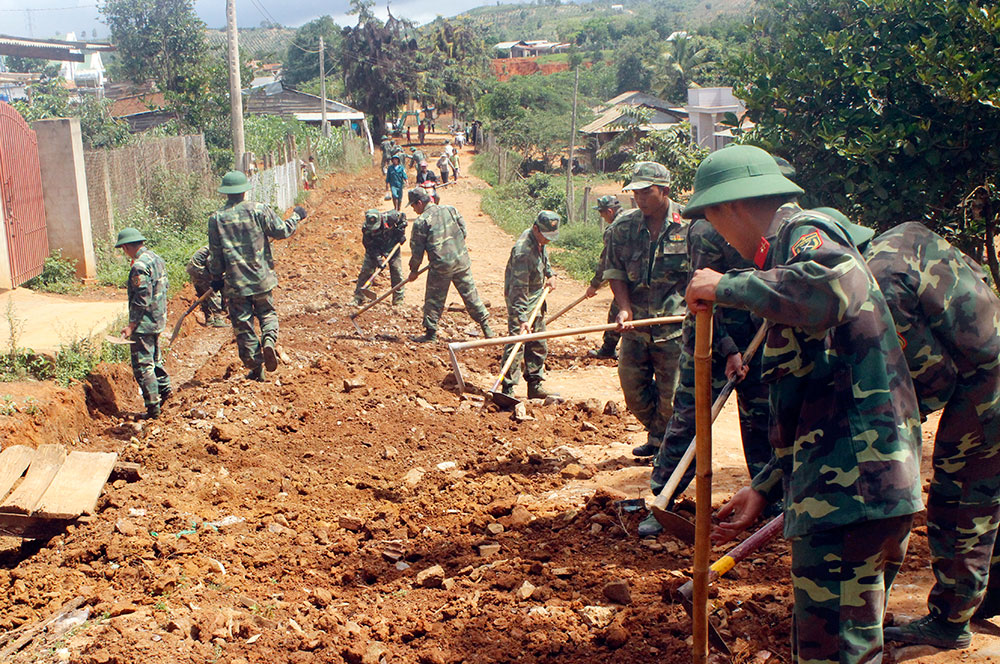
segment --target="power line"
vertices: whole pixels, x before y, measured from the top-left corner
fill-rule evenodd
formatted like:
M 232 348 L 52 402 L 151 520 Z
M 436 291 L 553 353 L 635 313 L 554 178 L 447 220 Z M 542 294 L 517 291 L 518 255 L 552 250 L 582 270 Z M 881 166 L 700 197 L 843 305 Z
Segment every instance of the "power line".
M 80 5 L 68 7 L 46 8 L 32 8 L 10 9 L 4 8 L 0 10 L 0 12 L 23 12 L 27 13 L 31 12 L 52 11 L 64 11 L 93 8 L 97 8 L 99 6 L 95 4 L 93 5 Z

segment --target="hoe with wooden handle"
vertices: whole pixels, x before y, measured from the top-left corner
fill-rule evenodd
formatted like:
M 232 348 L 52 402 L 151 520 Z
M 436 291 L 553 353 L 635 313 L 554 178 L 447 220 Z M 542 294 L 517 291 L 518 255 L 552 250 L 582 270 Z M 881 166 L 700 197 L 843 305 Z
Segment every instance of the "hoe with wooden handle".
M 569 336 L 610 330 L 618 328 L 616 323 L 604 324 L 556 330 L 549 330 L 522 335 L 517 335 L 487 339 L 480 339 L 464 342 L 453 342 L 448 344 L 449 353 L 457 384 L 461 392 L 465 392 L 466 386 L 457 358 L 456 352 L 464 349 L 489 346 L 503 345 L 520 341 L 523 342 Z M 632 321 L 632 327 L 639 328 L 660 325 L 682 323 L 685 316 L 667 316 L 662 317 Z
M 356 322 L 355 319 L 397 291 L 403 288 L 409 281 L 404 280 L 374 300 L 357 311 L 351 314 L 349 318 L 352 324 L 360 335 L 363 335 L 363 332 Z M 417 275 L 424 273 L 429 269 L 430 265 L 426 265 L 417 272 Z
M 693 612 L 693 664 L 706 664 L 708 655 L 709 624 L 707 611 L 708 601 L 708 571 L 711 552 L 710 533 L 711 529 L 712 449 L 712 429 L 713 419 L 711 411 L 712 369 L 712 341 L 713 323 L 712 308 L 696 313 L 696 342 L 694 356 L 695 378 L 696 426 L 696 514 L 695 547 L 693 570 Z
M 695 529 L 691 522 L 674 512 L 667 509 L 669 503 L 695 456 L 696 448 L 696 441 L 692 441 L 665 485 L 654 501 L 651 510 L 658 522 L 670 533 L 689 544 L 694 541 Z M 739 380 L 735 376 L 726 383 L 711 407 L 711 422 L 715 421 Z M 743 363 L 748 365 L 766 335 L 768 327 L 766 321 L 760 327 L 747 347 L 743 355 Z
M 503 408 L 513 408 L 519 401 L 513 397 L 508 396 L 499 391 L 501 383 L 509 370 L 517 354 L 524 342 L 519 340 L 512 346 L 509 354 L 501 369 L 497 378 L 490 391 L 494 403 Z M 541 293 L 537 303 L 533 308 L 528 319 L 527 324 L 529 330 L 531 329 L 536 318 L 544 304 L 546 298 L 550 291 L 550 287 L 546 286 Z
M 546 325 L 550 324 L 572 309 L 587 298 L 586 294 L 582 295 L 565 306 L 545 321 Z
M 370 299 L 376 299 L 377 295 L 369 288 L 375 279 L 389 263 L 402 246 L 400 243 L 397 243 L 390 252 L 383 262 L 381 262 L 373 273 L 366 281 L 359 290 L 361 294 Z

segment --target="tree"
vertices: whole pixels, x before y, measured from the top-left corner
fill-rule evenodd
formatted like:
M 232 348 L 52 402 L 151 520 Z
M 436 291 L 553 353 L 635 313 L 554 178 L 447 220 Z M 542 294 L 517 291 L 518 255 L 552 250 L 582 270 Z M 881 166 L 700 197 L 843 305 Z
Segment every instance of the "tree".
M 653 62 L 652 89 L 657 96 L 670 101 L 684 103 L 687 99 L 687 89 L 692 85 L 695 74 L 712 63 L 710 50 L 701 44 L 701 39 L 684 32 L 674 32 L 664 41 L 662 48 Z
M 370 12 L 371 0 L 352 0 L 352 10 L 359 15 L 359 23 L 354 27 L 347 27 L 342 30 L 341 65 L 345 88 L 353 104 L 373 117 L 376 137 L 384 133 L 385 117 L 394 114 L 407 99 L 418 94 L 415 60 L 417 49 L 417 42 L 407 24 L 390 15 L 384 24 Z
M 299 28 L 288 47 L 283 66 L 283 80 L 292 86 L 298 86 L 302 83 L 319 77 L 319 39 L 322 35 L 324 41 L 324 65 L 327 70 L 327 76 L 341 77 L 338 64 L 340 51 L 341 31 L 331 17 L 327 15 L 308 22 Z
M 648 33 L 647 35 L 626 40 L 618 50 L 613 58 L 617 63 L 618 94 L 628 91 L 649 91 L 652 81 L 652 74 L 646 64 L 646 55 L 649 50 L 649 44 L 655 42 L 656 33 Z
M 747 138 L 787 157 L 797 168 L 797 180 L 807 192 L 806 204 L 834 205 L 859 222 L 882 228 L 919 217 L 995 265 L 994 250 L 983 234 L 991 235 L 996 216 L 988 215 L 978 223 L 968 220 L 964 204 L 975 191 L 988 191 L 995 201 L 1000 163 L 1000 69 L 994 57 L 1000 43 L 1000 14 L 995 3 L 982 0 L 831 0 L 820 4 L 810 0 L 766 0 L 755 22 L 755 32 L 744 55 L 731 64 L 749 116 L 759 127 Z
M 420 39 L 419 60 L 419 95 L 423 103 L 432 104 L 440 108 L 450 108 L 464 114 L 472 111 L 476 100 L 482 95 L 489 68 L 489 59 L 483 39 L 464 22 L 455 22 L 440 18 L 425 28 Z
M 38 73 L 42 74 L 43 78 L 53 78 L 58 76 L 60 68 L 59 63 L 37 58 L 14 56 L 6 56 L 6 62 L 8 70 L 13 72 L 30 73 Z

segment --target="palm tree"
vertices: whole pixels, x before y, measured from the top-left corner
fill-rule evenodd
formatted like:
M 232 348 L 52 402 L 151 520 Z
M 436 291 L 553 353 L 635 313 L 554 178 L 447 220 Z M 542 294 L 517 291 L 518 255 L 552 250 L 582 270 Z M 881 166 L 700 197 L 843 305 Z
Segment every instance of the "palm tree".
M 673 32 L 666 40 L 660 52 L 652 63 L 653 75 L 652 89 L 657 96 L 673 102 L 683 103 L 687 98 L 687 88 L 698 85 L 691 80 L 698 72 L 713 63 L 711 50 L 703 45 L 700 39 L 683 31 Z

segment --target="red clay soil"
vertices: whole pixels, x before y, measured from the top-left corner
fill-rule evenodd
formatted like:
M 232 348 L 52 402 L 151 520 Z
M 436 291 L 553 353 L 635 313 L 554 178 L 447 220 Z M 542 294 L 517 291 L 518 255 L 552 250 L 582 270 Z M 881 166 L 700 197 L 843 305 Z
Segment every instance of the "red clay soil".
M 84 390 L 43 386 L 37 412 L 0 418 L 5 445 L 60 440 L 84 449 L 119 452 L 123 459 L 142 463 L 142 480 L 108 484 L 97 512 L 48 542 L 24 543 L 6 538 L 0 555 L 0 633 L 45 619 L 77 595 L 86 599 L 91 619 L 52 642 L 31 644 L 5 661 L 101 664 L 200 662 L 365 662 L 690 662 L 689 619 L 669 593 L 687 576 L 692 551 L 667 535 L 640 543 L 633 535 L 639 515 L 621 513 L 611 492 L 599 492 L 580 507 L 555 507 L 539 498 L 566 483 L 566 476 L 595 471 L 577 466 L 559 447 L 568 444 L 609 445 L 625 438 L 629 420 L 588 403 L 530 404 L 525 422 L 454 392 L 446 346 L 413 345 L 405 336 L 421 331 L 417 309 L 381 307 L 360 321 L 367 335 L 358 336 L 348 320 L 350 296 L 361 255 L 359 225 L 365 208 L 381 205 L 383 186 L 376 170 L 328 179 L 310 202 L 311 216 L 294 237 L 276 246 L 281 283 L 274 296 L 281 316 L 281 345 L 290 360 L 265 384 L 246 381 L 229 331 L 203 328 L 192 320 L 171 352 L 168 367 L 180 387 L 158 421 L 142 424 L 122 415 L 142 408 L 127 366 L 100 367 Z M 765 663 L 774 654 L 787 661 L 790 599 L 786 547 L 780 540 L 717 585 L 713 620 L 737 651 L 733 661 Z M 485 375 L 498 370 L 497 352 L 464 356 L 467 370 Z M 459 338 L 469 321 L 463 313 L 448 312 L 444 335 Z M 926 541 L 918 535 L 910 565 L 926 565 Z M 577 341 L 552 346 L 579 355 L 589 346 Z M 175 316 L 192 298 L 187 291 L 170 304 Z M 502 322 L 505 312 L 494 302 L 493 319 Z

